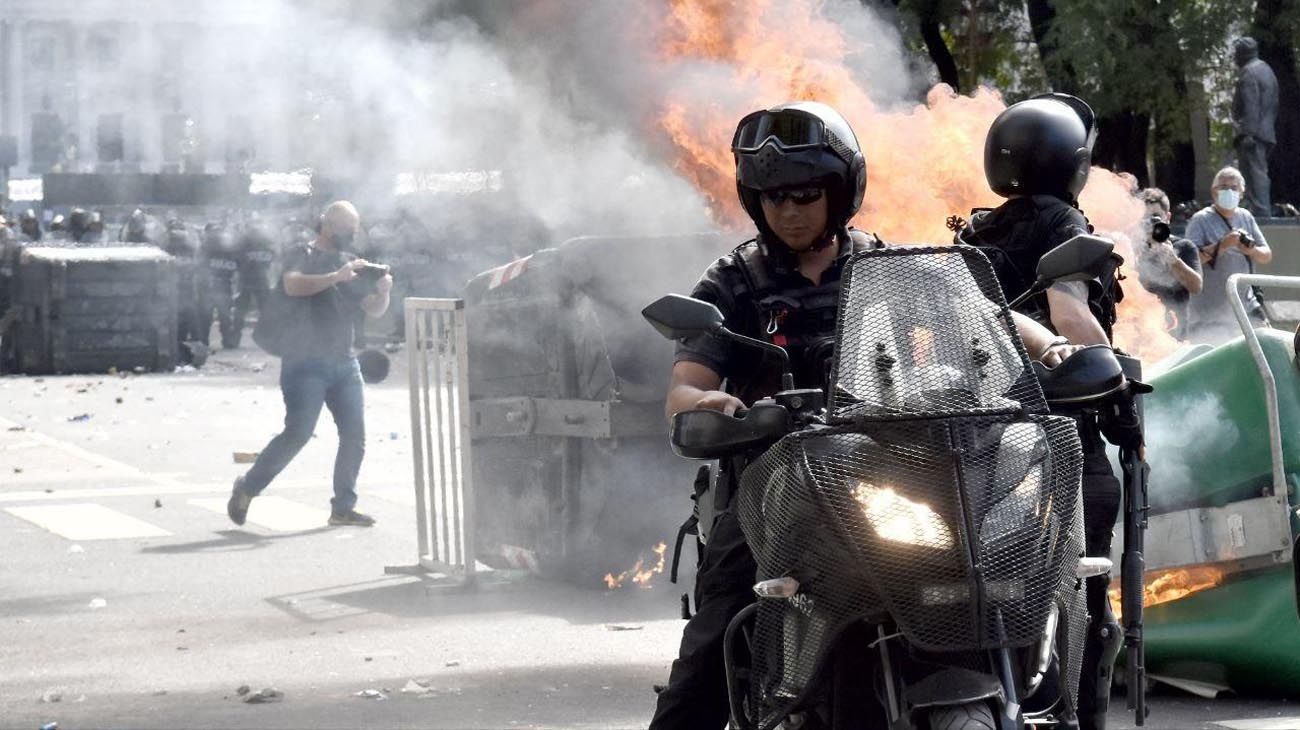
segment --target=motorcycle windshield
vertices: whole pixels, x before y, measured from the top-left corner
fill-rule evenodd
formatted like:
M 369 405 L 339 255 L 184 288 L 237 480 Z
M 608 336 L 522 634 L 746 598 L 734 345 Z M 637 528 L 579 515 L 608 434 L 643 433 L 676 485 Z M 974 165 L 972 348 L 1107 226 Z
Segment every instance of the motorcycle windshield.
M 835 420 L 987 414 L 1025 409 L 1031 412 L 1046 412 L 1046 406 L 994 274 L 982 252 L 967 246 L 892 248 L 859 253 L 850 260 L 841 294 L 831 394 L 831 416 Z

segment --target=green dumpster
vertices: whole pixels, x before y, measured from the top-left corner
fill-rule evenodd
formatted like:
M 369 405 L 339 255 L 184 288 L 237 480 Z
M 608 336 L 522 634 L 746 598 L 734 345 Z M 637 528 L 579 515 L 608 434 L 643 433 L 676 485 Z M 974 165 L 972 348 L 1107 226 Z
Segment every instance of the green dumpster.
M 1241 693 L 1262 693 L 1300 696 L 1300 617 L 1297 613 L 1292 536 L 1300 532 L 1289 504 L 1295 504 L 1295 485 L 1300 483 L 1300 371 L 1296 368 L 1291 336 L 1275 330 L 1257 330 L 1260 345 L 1277 385 L 1281 442 L 1287 494 L 1274 495 L 1269 423 L 1264 384 L 1246 342 L 1241 338 L 1186 359 L 1151 379 L 1156 391 L 1146 398 L 1149 452 L 1151 517 L 1147 540 L 1148 604 L 1152 596 L 1152 578 L 1176 571 L 1209 569 L 1219 575 L 1218 584 L 1146 609 L 1147 668 L 1150 674 L 1229 687 Z

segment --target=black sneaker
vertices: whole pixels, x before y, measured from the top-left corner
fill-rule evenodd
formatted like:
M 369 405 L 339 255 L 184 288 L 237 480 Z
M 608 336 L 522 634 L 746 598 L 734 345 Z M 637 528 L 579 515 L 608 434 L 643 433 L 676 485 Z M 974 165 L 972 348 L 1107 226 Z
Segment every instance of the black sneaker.
M 373 517 L 353 510 L 349 510 L 344 512 L 336 512 L 332 513 L 327 523 L 332 526 L 356 526 L 369 527 L 374 525 L 376 521 Z
M 237 525 L 242 526 L 245 522 L 249 506 L 253 497 L 241 490 L 245 478 L 241 476 L 235 480 L 231 496 L 227 505 L 227 512 L 230 519 Z

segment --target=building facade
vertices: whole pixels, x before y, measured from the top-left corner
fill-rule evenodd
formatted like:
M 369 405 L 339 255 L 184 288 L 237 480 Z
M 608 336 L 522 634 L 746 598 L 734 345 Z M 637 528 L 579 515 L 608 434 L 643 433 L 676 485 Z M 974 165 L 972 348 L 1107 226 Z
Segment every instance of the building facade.
M 313 115 L 306 77 L 307 59 L 300 51 L 282 3 L 256 0 L 0 0 L 0 132 L 16 141 L 16 161 L 9 174 L 19 178 L 48 172 L 179 171 L 209 172 L 283 170 L 310 164 L 311 151 L 291 131 Z

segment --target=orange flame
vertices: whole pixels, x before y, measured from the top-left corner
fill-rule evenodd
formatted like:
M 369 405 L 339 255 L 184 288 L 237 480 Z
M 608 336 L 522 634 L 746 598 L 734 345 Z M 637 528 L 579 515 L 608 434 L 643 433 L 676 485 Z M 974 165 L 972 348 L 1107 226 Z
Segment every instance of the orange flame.
M 791 100 L 816 100 L 832 105 L 854 125 L 868 161 L 869 175 L 867 198 L 854 223 L 891 241 L 945 243 L 953 239 L 944 222 L 952 213 L 966 216 L 973 207 L 991 207 L 1001 202 L 988 188 L 982 172 L 984 139 L 991 121 L 1005 107 L 998 92 L 985 88 L 961 97 L 942 84 L 931 89 L 924 104 L 886 110 L 876 105 L 847 62 L 850 52 L 870 44 L 871 39 L 847 38 L 842 28 L 827 16 L 819 0 L 752 0 L 743 4 L 724 0 L 669 0 L 669 14 L 660 27 L 659 47 L 663 62 L 674 67 L 676 81 L 663 102 L 658 123 L 675 150 L 675 168 L 706 197 L 719 224 L 739 229 L 749 225 L 735 194 L 734 162 L 728 147 L 736 120 L 752 110 Z M 1163 306 L 1131 280 L 1116 336 L 1117 344 L 1142 357 L 1155 358 L 1171 352 L 1178 344 L 1165 334 Z M 1098 230 L 1110 234 L 1137 230 L 1144 210 L 1117 175 L 1095 168 L 1081 201 Z
M 1150 573 L 1146 576 L 1143 605 L 1148 607 L 1178 600 L 1195 593 L 1217 587 L 1222 584 L 1225 574 L 1221 569 L 1209 565 Z M 1122 616 L 1121 587 L 1113 586 L 1108 592 L 1112 609 L 1117 617 Z
M 603 577 L 608 590 L 620 589 L 630 576 L 632 584 L 645 588 L 650 588 L 653 577 L 664 571 L 666 562 L 665 556 L 667 547 L 666 543 L 661 542 L 652 549 L 657 559 L 653 566 L 644 567 L 644 559 L 639 557 L 634 566 L 629 570 L 624 571 L 616 576 L 609 572 Z

